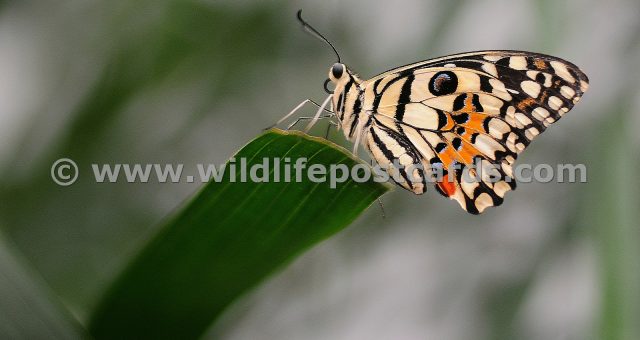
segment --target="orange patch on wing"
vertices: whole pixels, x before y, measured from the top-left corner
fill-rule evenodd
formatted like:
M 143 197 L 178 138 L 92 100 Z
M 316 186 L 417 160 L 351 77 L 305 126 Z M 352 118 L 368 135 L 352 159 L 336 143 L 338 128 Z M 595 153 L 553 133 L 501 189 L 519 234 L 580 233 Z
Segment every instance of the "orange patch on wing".
M 469 114 L 469 119 L 470 120 L 460 125 L 466 127 L 464 128 L 468 128 L 479 131 L 484 131 L 483 123 L 487 116 L 483 114 L 479 114 L 474 112 L 470 113 Z
M 448 178 L 444 178 L 443 180 L 437 183 L 437 184 L 440 188 L 446 195 L 450 197 L 454 194 L 456 190 L 456 186 L 454 182 L 449 181 Z
M 446 196 L 452 196 L 456 190 L 456 186 L 453 177 L 450 179 L 449 169 L 453 163 L 457 156 L 450 143 L 443 151 L 438 154 L 438 156 L 446 173 L 442 173 L 443 178 L 434 178 L 437 180 L 436 184 Z M 438 176 L 439 174 L 435 173 L 434 175 Z M 450 175 L 453 176 L 453 174 Z
M 462 163 L 466 164 L 468 165 L 473 163 L 473 157 L 480 154 L 479 150 L 478 150 L 472 145 L 467 141 L 463 138 L 463 143 L 461 149 L 457 151 L 460 156 L 461 158 L 462 156 Z
M 526 109 L 532 107 L 536 102 L 536 100 L 532 98 L 527 98 L 521 101 L 516 105 L 520 112 L 526 112 Z
M 473 93 L 467 93 L 462 110 L 459 111 L 468 113 L 477 112 L 477 110 L 474 105 L 473 102 Z
M 542 92 L 538 101 L 539 102 L 544 103 L 549 95 L 549 92 L 547 91 L 542 91 Z
M 546 64 L 543 60 L 539 58 L 535 58 L 534 60 L 534 64 L 537 69 L 542 70 L 547 69 Z
M 438 154 L 438 156 L 442 162 L 444 169 L 448 171 L 453 161 L 457 159 L 457 156 L 451 145 L 448 145 L 442 152 Z
M 450 130 L 455 126 L 455 122 L 452 117 L 451 113 L 447 112 L 444 112 L 447 118 L 447 122 L 446 122 L 445 126 L 442 127 L 441 130 Z

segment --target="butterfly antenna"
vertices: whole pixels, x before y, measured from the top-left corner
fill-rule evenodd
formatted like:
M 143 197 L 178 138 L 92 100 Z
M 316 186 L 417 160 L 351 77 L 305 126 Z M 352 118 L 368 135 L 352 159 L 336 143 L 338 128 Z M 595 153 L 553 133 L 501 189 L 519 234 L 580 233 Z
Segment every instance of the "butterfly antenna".
M 313 27 L 302 18 L 302 9 L 300 9 L 297 13 L 297 18 L 305 30 L 306 31 L 311 34 L 328 44 L 332 49 L 336 55 L 338 60 L 337 61 L 338 63 L 342 62 L 339 54 L 333 44 Z

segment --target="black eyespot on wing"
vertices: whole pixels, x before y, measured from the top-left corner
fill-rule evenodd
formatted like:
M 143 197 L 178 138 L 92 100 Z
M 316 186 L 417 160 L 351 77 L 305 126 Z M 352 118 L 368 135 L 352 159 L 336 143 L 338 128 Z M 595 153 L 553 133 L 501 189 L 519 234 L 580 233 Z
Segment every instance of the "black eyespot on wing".
M 344 71 L 344 69 L 343 65 L 337 63 L 333 65 L 332 70 L 332 75 L 335 77 L 333 78 L 339 79 L 342 75 Z
M 456 132 L 457 134 L 463 136 L 466 131 L 464 127 L 458 127 L 456 130 Z
M 455 92 L 458 86 L 458 79 L 455 73 L 451 71 L 442 71 L 437 73 L 433 76 L 429 82 L 429 91 L 433 94 L 437 96 L 445 95 L 450 94 Z

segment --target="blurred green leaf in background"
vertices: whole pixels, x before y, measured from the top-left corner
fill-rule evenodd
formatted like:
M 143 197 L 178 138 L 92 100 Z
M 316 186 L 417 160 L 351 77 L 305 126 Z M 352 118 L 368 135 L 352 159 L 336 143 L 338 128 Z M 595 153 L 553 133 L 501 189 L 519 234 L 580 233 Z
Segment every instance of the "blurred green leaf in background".
M 110 276 L 105 270 L 105 259 L 130 250 L 145 229 L 160 217 L 137 199 L 154 192 L 140 189 L 138 198 L 127 195 L 129 188 L 116 185 L 106 188 L 80 180 L 71 191 L 61 190 L 53 184 L 47 174 L 52 162 L 61 155 L 74 159 L 81 168 L 89 169 L 89 163 L 121 163 L 134 160 L 180 162 L 180 153 L 171 144 L 184 138 L 185 130 L 195 125 L 210 108 L 233 98 L 243 98 L 248 75 L 274 60 L 275 55 L 262 53 L 266 48 L 277 46 L 280 40 L 280 24 L 267 14 L 277 9 L 276 5 L 265 4 L 242 9 L 225 6 L 214 6 L 197 1 L 117 1 L 112 3 L 103 2 L 90 6 L 78 6 L 74 10 L 88 16 L 86 24 L 94 20 L 86 35 L 99 40 L 81 41 L 94 59 L 96 74 L 66 117 L 67 121 L 54 138 L 43 145 L 41 154 L 30 162 L 21 151 L 15 153 L 4 176 L 8 179 L 0 192 L 5 203 L 1 207 L 8 231 L 19 244 L 30 244 L 25 250 L 60 293 L 74 304 L 85 305 L 96 296 L 95 283 Z M 135 101 L 148 96 L 168 95 L 172 92 L 184 92 L 183 87 L 187 87 L 191 97 L 187 108 L 168 113 L 180 119 L 160 115 L 156 108 L 141 113 L 152 115 L 143 119 L 126 117 Z M 51 126 L 40 118 L 55 120 L 50 111 L 45 109 L 47 115 L 36 116 L 17 150 L 30 149 L 42 128 Z M 176 128 L 151 148 L 143 146 L 158 124 L 147 124 L 152 120 L 157 122 L 171 120 Z M 51 220 L 66 224 L 63 232 L 50 226 Z M 126 198 L 108 205 L 104 203 L 120 195 Z M 42 208 L 38 214 L 30 213 L 34 205 Z M 56 266 L 61 262 L 67 262 L 67 269 Z M 61 33 L 79 27 L 63 27 Z M 35 3 L 21 6 L 47 7 Z M 112 258 L 107 267 L 118 265 Z M 41 252 L 47 253 L 46 258 L 35 255 Z M 32 173 L 32 178 L 24 178 L 24 173 Z M 77 25 L 86 22 L 73 18 Z M 65 219 L 74 213 L 74 220 Z M 221 48 L 229 44 L 235 48 Z M 70 201 L 70 194 L 78 199 Z M 27 162 L 32 169 L 25 170 Z

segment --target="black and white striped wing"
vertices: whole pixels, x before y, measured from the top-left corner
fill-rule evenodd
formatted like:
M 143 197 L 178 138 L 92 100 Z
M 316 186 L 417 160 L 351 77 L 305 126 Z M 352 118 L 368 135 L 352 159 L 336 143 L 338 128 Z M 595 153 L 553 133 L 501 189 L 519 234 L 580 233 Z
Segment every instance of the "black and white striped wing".
M 506 192 L 516 187 L 512 175 L 512 166 L 518 156 L 538 135 L 572 108 L 588 88 L 588 78 L 574 65 L 557 57 L 518 51 L 485 51 L 454 55 L 405 66 L 386 72 L 366 82 L 365 96 L 371 99 L 372 121 L 366 132 L 366 146 L 381 165 L 390 164 L 395 160 L 403 167 L 419 164 L 424 167 L 442 167 L 455 173 L 436 182 L 436 188 L 442 194 L 458 201 L 462 208 L 471 213 L 481 213 L 487 207 L 500 205 Z M 403 187 L 419 194 L 426 190 L 426 181 L 399 183 Z M 479 178 L 462 177 L 465 168 Z M 477 174 L 471 164 L 481 165 L 475 168 L 490 169 Z M 454 170 L 453 164 L 459 165 L 462 170 Z M 410 176 L 398 169 L 400 176 Z M 419 178 L 425 174 L 416 172 Z

